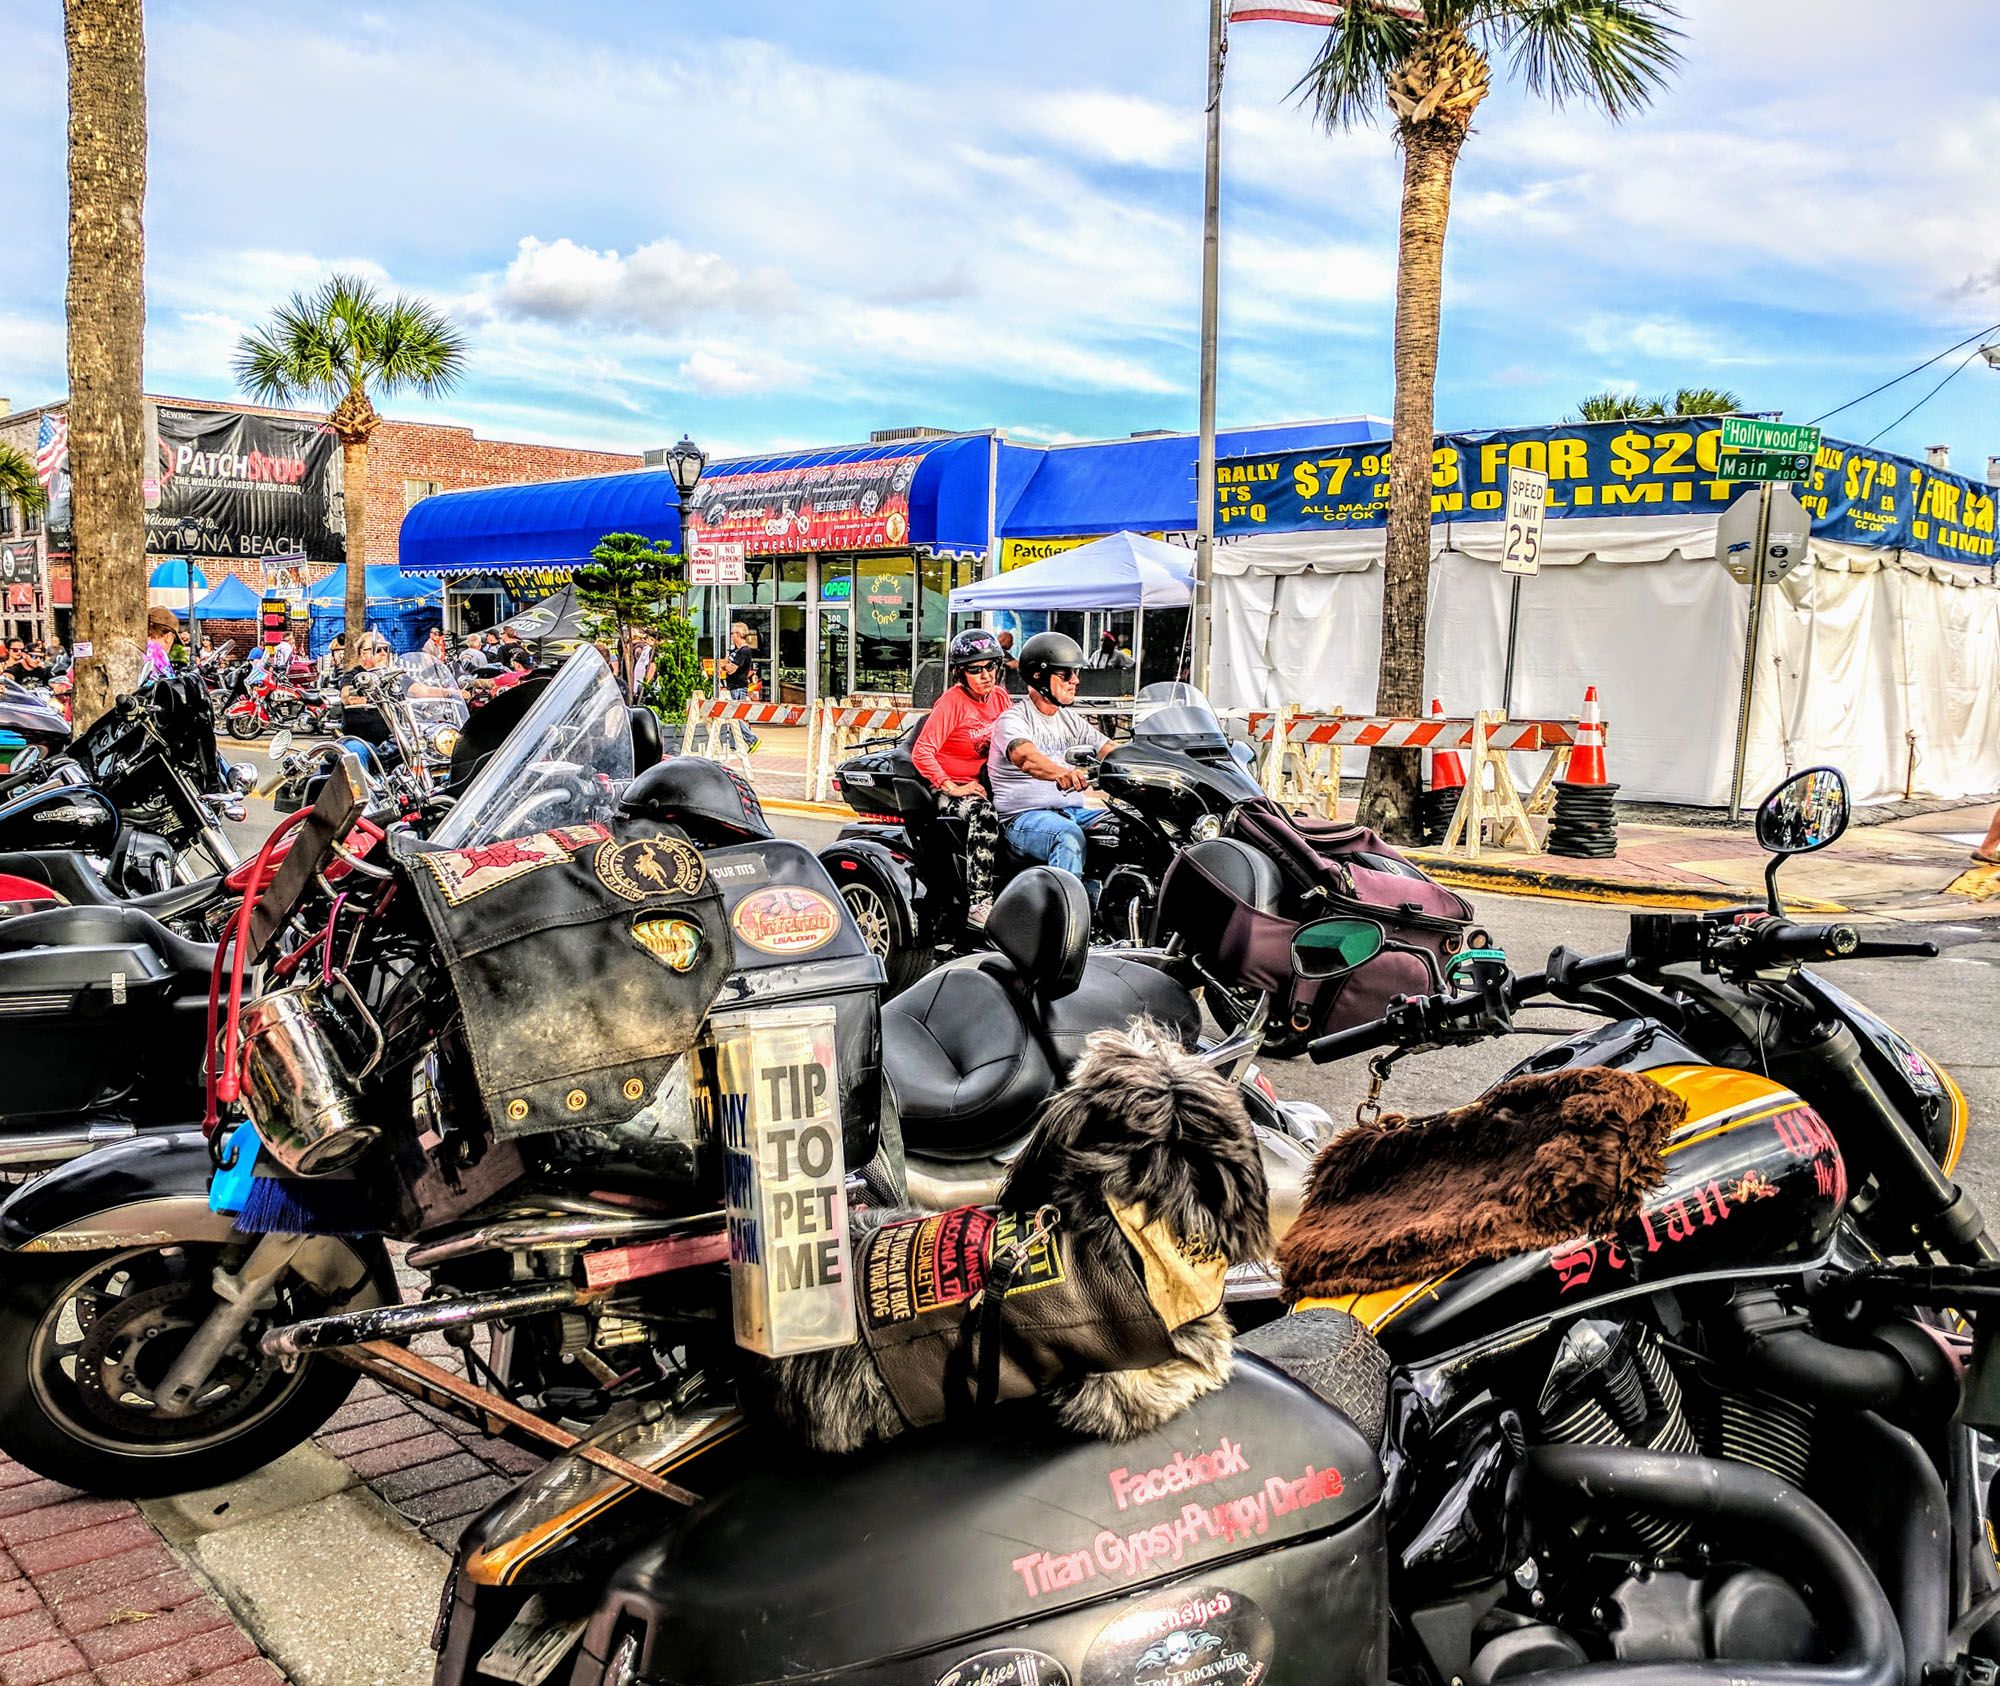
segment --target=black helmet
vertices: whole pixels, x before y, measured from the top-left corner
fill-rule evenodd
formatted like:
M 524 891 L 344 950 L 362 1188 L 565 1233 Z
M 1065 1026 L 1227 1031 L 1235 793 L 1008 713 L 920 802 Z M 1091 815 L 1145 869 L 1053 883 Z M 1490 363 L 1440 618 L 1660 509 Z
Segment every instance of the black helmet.
M 773 837 L 753 788 L 721 763 L 695 756 L 675 755 L 639 774 L 627 787 L 619 803 L 622 814 L 679 826 L 697 846 L 713 847 Z
M 1027 640 L 1020 653 L 1019 668 L 1025 684 L 1045 697 L 1049 698 L 1048 679 L 1052 670 L 1064 669 L 1079 670 L 1084 666 L 1083 651 L 1074 639 L 1058 631 L 1050 630 L 1036 634 Z
M 970 664 L 989 661 L 1001 667 L 1005 662 L 1005 653 L 996 636 L 984 628 L 974 627 L 962 630 L 953 636 L 948 645 L 947 657 L 949 670 L 954 678 L 960 677 L 963 669 Z

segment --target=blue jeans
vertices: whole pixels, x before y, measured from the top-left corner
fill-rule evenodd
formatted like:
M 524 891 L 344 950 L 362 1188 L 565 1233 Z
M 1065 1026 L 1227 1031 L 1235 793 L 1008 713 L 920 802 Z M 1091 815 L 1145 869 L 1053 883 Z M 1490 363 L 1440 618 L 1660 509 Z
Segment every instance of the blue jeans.
M 1082 877 L 1085 856 L 1084 830 L 1104 817 L 1107 810 L 1078 804 L 1031 809 L 1002 821 L 1009 843 L 1018 853 Z

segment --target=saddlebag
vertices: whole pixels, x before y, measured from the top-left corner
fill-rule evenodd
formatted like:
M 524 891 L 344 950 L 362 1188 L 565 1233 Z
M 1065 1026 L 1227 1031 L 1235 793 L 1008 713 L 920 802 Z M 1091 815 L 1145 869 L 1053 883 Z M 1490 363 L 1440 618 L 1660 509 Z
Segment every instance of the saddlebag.
M 1203 865 L 1196 850 L 1177 853 L 1162 882 L 1160 907 L 1172 911 L 1169 934 L 1178 934 L 1226 983 L 1273 993 L 1271 1052 L 1284 1054 L 1304 1040 L 1378 1018 L 1394 996 L 1430 994 L 1442 987 L 1443 965 L 1458 951 L 1474 913 L 1467 900 L 1434 881 L 1366 826 L 1333 824 L 1290 814 L 1268 799 L 1240 804 L 1229 819 L 1229 836 L 1267 857 L 1276 867 L 1283 885 L 1276 912 L 1255 907 Z M 1344 977 L 1328 980 L 1296 980 L 1291 965 L 1291 938 L 1301 923 L 1331 916 L 1367 917 L 1382 924 L 1389 947 Z

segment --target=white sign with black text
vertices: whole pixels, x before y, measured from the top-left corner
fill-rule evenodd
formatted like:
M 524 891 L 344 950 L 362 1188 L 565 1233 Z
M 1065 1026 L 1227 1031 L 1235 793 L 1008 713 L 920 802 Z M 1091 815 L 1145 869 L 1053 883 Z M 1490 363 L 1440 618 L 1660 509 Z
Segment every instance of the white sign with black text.
M 1537 574 L 1548 494 L 1548 476 L 1545 472 L 1524 468 L 1509 468 L 1502 561 L 1503 572 L 1513 575 L 1531 576 Z

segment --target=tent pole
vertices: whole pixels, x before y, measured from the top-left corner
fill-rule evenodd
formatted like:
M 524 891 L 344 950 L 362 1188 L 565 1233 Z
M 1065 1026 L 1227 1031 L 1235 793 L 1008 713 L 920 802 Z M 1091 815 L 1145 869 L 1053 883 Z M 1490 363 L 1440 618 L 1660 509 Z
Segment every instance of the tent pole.
M 1134 665 L 1133 672 L 1134 676 L 1133 687 L 1135 699 L 1139 690 L 1143 687 L 1144 622 L 1145 608 L 1142 600 L 1135 613 Z
M 1226 47 L 1223 0 L 1210 0 L 1209 57 L 1207 99 L 1199 393 L 1200 431 L 1197 473 L 1196 558 L 1194 591 L 1191 609 L 1191 680 L 1196 687 L 1205 691 L 1208 683 L 1212 582 L 1212 557 L 1216 501 L 1215 414 L 1219 269 L 1219 173 L 1223 70 Z

